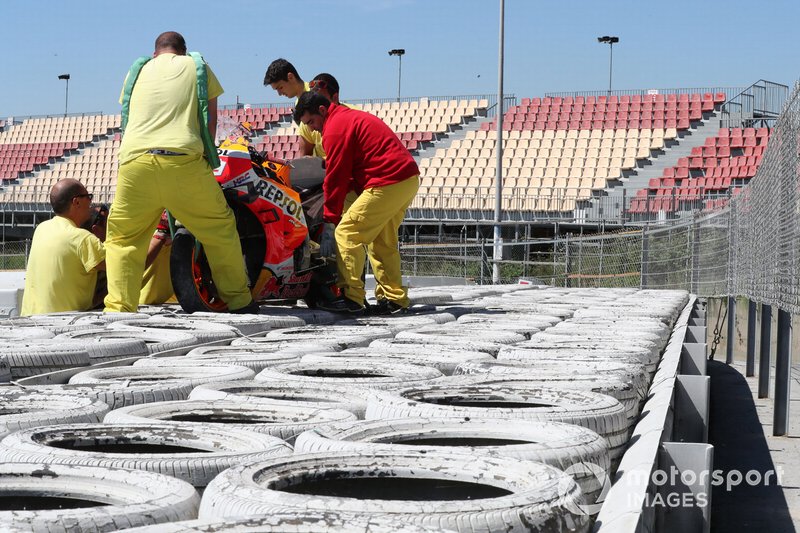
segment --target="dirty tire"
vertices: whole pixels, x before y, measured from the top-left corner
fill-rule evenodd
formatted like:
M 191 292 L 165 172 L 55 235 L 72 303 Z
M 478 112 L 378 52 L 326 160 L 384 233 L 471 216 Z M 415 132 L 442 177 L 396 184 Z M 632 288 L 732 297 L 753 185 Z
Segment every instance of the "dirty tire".
M 319 340 L 334 340 L 340 342 L 346 347 L 368 346 L 373 340 L 393 337 L 394 333 L 386 328 L 367 326 L 341 326 L 337 325 L 330 326 L 318 325 L 308 325 L 296 328 L 288 328 L 270 331 L 266 334 L 266 338 L 288 341 L 308 342 Z
M 459 349 L 472 352 L 477 351 L 484 352 L 494 357 L 505 344 L 483 341 L 476 338 L 467 337 L 460 339 L 456 337 L 438 337 L 431 335 L 424 339 L 414 338 L 402 338 L 401 335 L 412 332 L 405 332 L 399 332 L 397 337 L 390 339 L 379 339 L 370 343 L 370 347 L 383 351 L 390 350 L 399 345 L 412 345 L 423 351 L 435 351 L 441 348 L 451 349 L 449 350 Z
M 49 339 L 55 336 L 53 332 L 45 328 L 39 327 L 25 327 L 5 325 L 0 320 L 0 342 L 4 343 L 13 342 L 23 342 L 33 340 Z
M 90 358 L 87 350 L 74 346 L 68 346 L 53 339 L 43 339 L 20 343 L 5 343 L 0 340 L 0 350 L 7 358 L 13 379 L 17 379 L 70 368 L 86 366 L 90 365 Z
M 267 434 L 291 442 L 299 433 L 324 425 L 356 420 L 356 416 L 352 412 L 335 409 L 309 409 L 305 406 L 284 405 L 253 402 L 248 403 L 232 400 L 207 400 L 195 399 L 175 402 L 163 402 L 130 406 L 112 411 L 106 415 L 103 421 L 107 424 L 139 424 L 156 423 L 184 428 L 190 426 L 230 428 Z
M 388 351 L 380 351 L 370 348 L 357 348 L 345 350 L 341 352 L 331 352 L 315 353 L 303 355 L 300 361 L 304 363 L 317 363 L 350 361 L 357 362 L 365 362 L 372 361 L 394 363 L 412 364 L 434 368 L 444 375 L 451 375 L 461 362 L 474 361 L 493 362 L 495 358 L 484 352 L 470 352 L 453 350 L 435 354 L 406 353 L 396 350 Z M 399 346 L 414 346 L 412 345 L 395 345 Z M 368 351 L 354 351 L 356 350 L 370 350 Z
M 316 385 L 329 385 L 375 389 L 385 389 L 410 386 L 443 376 L 441 372 L 433 368 L 415 365 L 387 362 L 366 361 L 360 362 L 355 361 L 315 363 L 296 363 L 263 370 L 253 379 L 260 382 L 277 381 L 289 385 L 299 384 Z
M 287 320 L 280 317 L 274 317 L 258 314 L 232 314 L 208 312 L 195 312 L 190 314 L 168 315 L 160 315 L 152 317 L 151 320 L 169 323 L 178 322 L 178 323 L 187 322 L 191 324 L 214 323 L 229 326 L 237 329 L 242 336 L 260 335 L 277 328 L 304 325 L 302 321 L 297 319 Z
M 413 418 L 409 419 L 362 421 L 333 425 L 304 432 L 294 441 L 295 453 L 335 452 L 344 450 L 372 452 L 386 450 L 448 453 L 454 451 L 492 457 L 502 457 L 540 462 L 562 470 L 569 469 L 590 504 L 595 502 L 603 487 L 592 471 L 579 469 L 581 463 L 588 463 L 609 472 L 610 464 L 607 442 L 595 432 L 576 425 L 553 422 L 494 420 L 432 419 Z
M 453 453 L 335 452 L 293 456 L 233 467 L 219 475 L 207 488 L 202 501 L 199 516 L 203 520 L 269 514 L 294 508 L 315 511 L 333 511 L 357 517 L 388 516 L 411 524 L 428 525 L 456 531 L 539 531 L 543 532 L 588 531 L 588 516 L 569 511 L 584 500 L 579 488 L 569 476 L 550 466 L 538 463 Z M 407 485 L 437 485 L 437 501 L 400 499 L 409 495 Z M 449 486 L 457 485 L 472 493 L 465 496 L 440 487 L 443 483 Z
M 17 431 L 33 427 L 61 423 L 100 422 L 105 414 L 109 411 L 109 406 L 94 398 L 16 390 L 12 392 L 3 392 L 0 396 L 0 438 Z
M 585 391 L 544 388 L 532 388 L 523 383 L 508 382 L 501 385 L 487 384 L 418 386 L 394 392 L 375 391 L 369 396 L 366 420 L 412 417 L 441 418 L 445 417 L 476 418 L 517 418 L 527 420 L 549 420 L 579 425 L 591 429 L 607 440 L 612 461 L 620 458 L 627 443 L 628 423 L 624 407 L 615 399 L 609 396 Z
M 340 351 L 347 348 L 347 343 L 336 339 L 324 339 L 301 341 L 293 341 L 262 337 L 243 337 L 232 341 L 229 346 L 244 346 L 253 347 L 260 346 L 273 351 L 282 350 L 289 350 L 301 353 L 306 353 L 314 351 Z
M 269 367 L 284 364 L 299 362 L 300 354 L 278 350 L 274 351 L 260 347 L 250 348 L 246 346 L 212 346 L 195 348 L 184 356 L 177 357 L 148 358 L 137 361 L 133 366 L 156 366 L 189 365 L 228 365 L 243 366 L 257 372 Z
M 110 336 L 96 335 L 89 330 L 69 332 L 58 335 L 55 339 L 62 341 L 67 345 L 78 347 L 86 350 L 89 355 L 91 364 L 96 364 L 131 357 L 140 357 L 147 356 L 149 352 L 147 344 L 142 339 L 124 338 L 115 338 Z
M 61 394 L 69 396 L 85 397 L 99 400 L 106 404 L 111 409 L 116 409 L 128 405 L 186 399 L 194 387 L 192 381 L 185 377 L 181 378 L 177 377 L 172 378 L 126 381 L 107 381 L 90 384 L 69 384 L 39 385 L 26 387 L 28 390 L 43 394 Z M 55 422 L 63 422 L 59 420 Z
M 11 367 L 8 360 L 8 357 L 4 355 L 0 355 L 0 383 L 6 383 L 12 380 Z
M 114 322 L 108 326 L 109 329 L 126 330 L 132 329 L 137 330 L 165 330 L 169 332 L 182 332 L 190 334 L 196 338 L 201 343 L 205 343 L 232 339 L 242 336 L 235 327 L 212 322 L 173 320 L 163 320 L 155 318 L 145 320 L 138 320 Z
M 350 516 L 344 516 L 335 512 L 317 512 L 298 509 L 275 512 L 267 516 L 232 519 L 218 522 L 214 521 L 195 520 L 150 526 L 126 530 L 127 533 L 294 533 L 318 532 L 323 533 L 432 533 L 436 532 L 445 533 L 444 529 L 409 524 L 402 520 L 383 517 L 373 518 L 357 518 Z
M 150 354 L 198 345 L 200 342 L 194 335 L 183 332 L 152 329 L 137 329 L 131 328 L 119 329 L 93 328 L 75 332 L 71 335 L 73 339 L 90 338 L 96 338 L 101 337 L 106 339 L 127 340 L 133 339 L 143 341 L 147 348 L 147 354 Z
M 229 428 L 198 425 L 177 426 L 157 423 L 127 424 L 66 424 L 26 429 L 7 436 L 0 442 L 0 461 L 7 462 L 93 466 L 113 468 L 126 468 L 164 474 L 186 481 L 196 487 L 204 487 L 220 472 L 236 464 L 262 460 L 279 455 L 291 455 L 292 447 L 277 437 Z
M 63 532 L 103 532 L 174 521 L 196 518 L 200 498 L 195 489 L 187 483 L 175 478 L 154 473 L 126 469 L 44 464 L 0 464 L 0 499 L 23 496 L 27 502 L 34 498 L 53 499 L 53 507 L 40 510 L 17 509 L 0 511 L 0 530 Z M 93 503 L 75 508 L 60 509 L 57 502 L 64 498 Z
M 260 402 L 270 404 L 299 406 L 312 409 L 329 409 L 344 410 L 352 413 L 362 420 L 366 410 L 366 393 L 361 392 L 357 389 L 341 387 L 337 388 L 315 385 L 285 384 L 278 381 L 270 382 L 260 382 L 247 380 L 233 382 L 211 383 L 199 385 L 189 394 L 189 399 L 216 400 L 227 400 L 242 403 L 249 405 Z
M 89 384 L 93 385 L 105 383 L 157 382 L 161 380 L 175 380 L 188 381 L 193 385 L 218 381 L 230 381 L 242 379 L 252 379 L 254 371 L 243 367 L 224 365 L 217 366 L 164 368 L 160 367 L 123 367 L 101 368 L 83 371 L 70 378 L 69 384 Z

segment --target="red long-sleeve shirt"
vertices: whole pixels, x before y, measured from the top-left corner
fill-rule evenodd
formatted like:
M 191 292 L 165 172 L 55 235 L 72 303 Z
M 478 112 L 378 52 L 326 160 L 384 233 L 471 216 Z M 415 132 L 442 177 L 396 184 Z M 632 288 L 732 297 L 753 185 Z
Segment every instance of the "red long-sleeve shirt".
M 324 199 L 324 210 L 323 217 L 326 222 L 338 223 L 341 218 L 345 197 L 351 189 L 360 194 L 366 189 L 394 184 L 419 174 L 419 168 L 411 155 L 392 130 L 379 118 L 369 113 L 331 103 L 323 129 L 322 143 L 326 154 L 326 175 L 323 183 Z

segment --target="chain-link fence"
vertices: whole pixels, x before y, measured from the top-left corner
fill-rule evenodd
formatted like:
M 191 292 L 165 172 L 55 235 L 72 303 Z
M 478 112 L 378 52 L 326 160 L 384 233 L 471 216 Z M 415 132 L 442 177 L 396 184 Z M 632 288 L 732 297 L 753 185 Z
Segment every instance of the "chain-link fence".
M 24 270 L 27 265 L 27 259 L 31 241 L 25 240 L 23 241 L 18 241 L 0 242 L 0 270 Z
M 795 85 L 771 134 L 769 144 L 757 173 L 748 186 L 720 207 L 704 211 L 670 225 L 586 236 L 567 235 L 545 240 L 505 243 L 501 267 L 501 282 L 514 281 L 516 277 L 533 277 L 552 285 L 580 287 L 631 287 L 685 289 L 701 296 L 744 296 L 756 302 L 772 305 L 793 314 L 800 314 L 800 266 L 798 262 L 800 236 L 800 85 Z M 444 272 L 461 272 L 479 282 L 491 283 L 492 252 L 488 242 L 470 245 L 462 244 L 455 248 L 451 244 L 407 245 L 402 246 L 404 274 L 416 274 L 422 261 L 428 274 L 451 275 Z M 460 270 L 453 268 L 454 263 L 463 266 Z M 451 256 L 448 250 L 459 250 Z

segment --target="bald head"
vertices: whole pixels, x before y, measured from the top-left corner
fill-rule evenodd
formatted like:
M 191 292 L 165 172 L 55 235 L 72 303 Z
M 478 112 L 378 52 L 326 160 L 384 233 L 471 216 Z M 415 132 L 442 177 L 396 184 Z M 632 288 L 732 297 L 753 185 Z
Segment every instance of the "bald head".
M 50 192 L 50 202 L 54 212 L 58 215 L 66 215 L 69 211 L 74 197 L 87 194 L 87 191 L 83 184 L 78 180 L 67 178 L 58 181 L 52 188 Z
M 185 40 L 183 36 L 177 32 L 171 31 L 162 33 L 158 36 L 155 42 L 155 54 L 170 52 L 180 55 L 185 55 L 187 50 Z

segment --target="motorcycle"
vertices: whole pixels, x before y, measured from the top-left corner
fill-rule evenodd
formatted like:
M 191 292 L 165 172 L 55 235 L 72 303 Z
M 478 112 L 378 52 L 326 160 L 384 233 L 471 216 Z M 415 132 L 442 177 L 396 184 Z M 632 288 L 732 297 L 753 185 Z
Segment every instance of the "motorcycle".
M 335 267 L 319 257 L 318 247 L 311 237 L 318 238 L 322 230 L 322 180 L 325 174 L 317 161 L 318 171 L 307 171 L 304 176 L 292 176 L 293 164 L 257 151 L 252 144 L 252 132 L 249 123 L 220 124 L 219 130 L 226 131 L 218 148 L 221 165 L 213 172 L 235 217 L 251 294 L 255 301 L 303 299 L 309 307 L 316 307 L 318 302 L 335 298 L 338 294 Z M 177 221 L 170 224 L 173 240 L 170 262 L 172 285 L 179 303 L 185 312 L 206 311 L 224 312 L 228 308 L 217 292 L 202 245 L 188 230 Z

